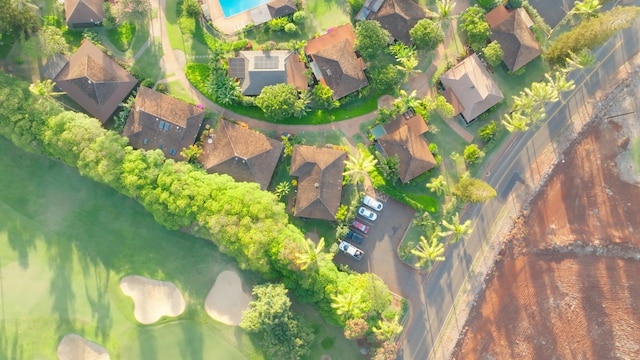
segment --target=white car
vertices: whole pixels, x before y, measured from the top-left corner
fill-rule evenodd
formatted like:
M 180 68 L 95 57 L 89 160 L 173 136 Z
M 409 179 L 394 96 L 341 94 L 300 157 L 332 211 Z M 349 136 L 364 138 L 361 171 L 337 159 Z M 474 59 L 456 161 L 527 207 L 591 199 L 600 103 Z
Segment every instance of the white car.
M 381 211 L 383 207 L 383 204 L 377 200 L 367 195 L 362 199 L 362 203 L 377 211 Z
M 351 244 L 345 241 L 341 241 L 339 245 L 339 249 L 355 258 L 356 260 L 360 260 L 361 259 L 363 255 L 363 251 L 357 248 Z
M 375 221 L 377 218 L 377 214 L 374 212 L 364 207 L 360 207 L 358 210 L 358 214 L 363 217 L 371 221 Z

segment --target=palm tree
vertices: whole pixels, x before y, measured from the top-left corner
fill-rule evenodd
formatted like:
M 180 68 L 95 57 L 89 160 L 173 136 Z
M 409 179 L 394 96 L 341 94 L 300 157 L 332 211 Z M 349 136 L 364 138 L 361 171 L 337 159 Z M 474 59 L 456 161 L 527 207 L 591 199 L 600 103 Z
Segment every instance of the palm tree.
M 441 27 L 444 28 L 443 24 L 447 24 L 454 18 L 453 11 L 456 5 L 456 3 L 449 0 L 436 0 L 436 10 L 437 18 Z
M 400 90 L 398 98 L 394 99 L 393 106 L 397 111 L 399 113 L 403 113 L 410 109 L 416 109 L 420 104 L 421 100 L 417 98 L 416 94 L 416 90 L 414 90 L 409 94 L 404 90 Z
M 358 149 L 355 154 L 350 154 L 345 162 L 345 170 L 342 176 L 348 177 L 355 185 L 363 182 L 368 173 L 374 170 L 378 160 L 372 155 L 364 150 Z
M 460 223 L 459 216 L 457 212 L 456 214 L 451 217 L 451 223 L 443 219 L 441 224 L 448 230 L 440 234 L 443 236 L 447 236 L 452 235 L 450 243 L 455 243 L 471 233 L 473 229 L 470 220 L 465 221 L 464 223 Z
M 189 163 L 195 163 L 201 154 L 202 152 L 202 148 L 194 144 L 192 144 L 192 145 L 188 147 L 183 149 L 181 152 L 181 156 L 185 158 Z
M 311 240 L 305 240 L 305 245 L 303 251 L 299 253 L 295 254 L 295 262 L 300 268 L 300 270 L 305 270 L 311 266 L 317 267 L 320 262 L 329 261 L 333 258 L 333 254 L 324 251 L 325 246 L 325 242 L 324 238 L 321 238 L 316 246 Z
M 377 324 L 377 325 L 372 328 L 372 330 L 379 341 L 390 341 L 394 339 L 401 332 L 403 328 L 398 322 L 398 317 L 390 320 L 384 319 L 380 319 Z
M 362 291 L 360 290 L 356 292 L 354 291 L 348 291 L 343 293 L 339 293 L 334 296 L 330 296 L 332 300 L 331 307 L 335 309 L 336 313 L 340 316 L 347 319 L 354 318 L 361 318 L 364 312 L 362 298 Z
M 439 175 L 438 177 L 431 178 L 429 183 L 425 185 L 430 191 L 435 193 L 436 195 L 440 196 L 446 193 L 446 192 L 448 185 L 443 175 Z
M 582 1 L 574 1 L 574 7 L 569 13 L 572 15 L 578 15 L 578 17 L 582 19 L 594 17 L 598 17 L 598 12 L 602 6 L 599 0 L 586 0 Z
M 47 79 L 43 81 L 38 81 L 29 85 L 29 91 L 34 95 L 41 98 L 39 100 L 47 99 L 51 99 L 54 97 L 59 96 L 65 94 L 64 92 L 56 92 L 54 88 L 56 84 L 51 80 Z
M 421 267 L 426 266 L 427 271 L 436 261 L 445 261 L 444 252 L 444 244 L 439 241 L 440 235 L 440 229 L 436 229 L 427 240 L 424 236 L 420 236 L 420 240 L 416 248 L 411 249 L 411 253 L 417 257 L 418 259 L 415 265 L 417 267 Z
M 401 71 L 404 75 L 404 79 L 405 81 L 413 74 L 421 72 L 419 69 L 416 69 L 419 63 L 417 56 L 414 54 L 404 57 L 397 57 L 396 60 L 400 63 L 395 65 L 396 68 Z
M 590 51 L 585 49 L 577 54 L 569 51 L 569 56 L 566 60 L 566 67 L 561 71 L 568 73 L 574 70 L 578 70 L 584 71 L 584 69 L 592 66 L 595 62 L 595 57 Z
M 557 101 L 558 99 L 558 94 L 555 87 L 545 82 L 533 82 L 530 88 L 526 88 L 524 91 L 527 95 L 533 98 L 534 103 L 534 107 L 544 107 L 545 103 Z
M 575 89 L 575 84 L 572 79 L 567 82 L 566 73 L 558 71 L 554 73 L 552 77 L 548 74 L 544 74 L 547 80 L 549 85 L 554 89 L 557 94 L 556 96 L 559 98 L 559 94 L 563 92 L 570 91 Z
M 277 196 L 279 200 L 284 196 L 285 196 L 290 193 L 291 187 L 291 183 L 287 181 L 281 181 L 276 187 L 274 192 L 276 196 Z
M 527 131 L 529 128 L 528 123 L 529 125 L 529 120 L 525 117 L 519 111 L 514 111 L 513 113 L 504 115 L 504 119 L 502 122 L 506 129 L 510 132 L 523 131 Z

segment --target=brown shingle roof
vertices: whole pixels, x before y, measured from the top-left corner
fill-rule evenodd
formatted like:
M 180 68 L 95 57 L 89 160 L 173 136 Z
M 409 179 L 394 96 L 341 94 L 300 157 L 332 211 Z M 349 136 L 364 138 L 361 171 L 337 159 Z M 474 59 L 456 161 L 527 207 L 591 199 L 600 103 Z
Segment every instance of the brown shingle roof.
M 290 51 L 280 50 L 275 50 L 271 51 L 239 51 L 238 57 L 228 58 L 228 76 L 239 79 L 242 95 L 254 96 L 259 95 L 265 86 L 287 83 L 294 86 L 300 90 L 306 90 L 308 82 L 304 73 L 306 69 L 299 59 L 299 55 Z
M 528 15 L 525 10 L 521 8 L 508 10 L 502 5 L 497 7 L 486 15 L 486 19 L 490 26 L 492 31 L 490 38 L 498 42 L 501 46 L 504 54 L 503 61 L 510 71 L 515 71 L 530 62 L 541 54 L 541 48 L 527 24 L 531 21 L 527 19 Z
M 392 156 L 397 155 L 399 160 L 399 177 L 402 182 L 406 183 L 437 165 L 434 157 L 429 148 L 429 144 L 423 135 L 428 129 L 424 120 L 421 115 L 415 115 L 407 119 L 402 115 L 398 115 L 392 122 L 384 126 L 387 134 L 378 138 L 378 142 L 388 156 Z
M 412 43 L 409 32 L 416 24 L 420 20 L 427 17 L 432 17 L 432 15 L 428 16 L 424 9 L 411 0 L 385 0 L 381 7 L 377 12 L 373 12 L 369 14 L 368 19 L 378 21 L 382 27 L 388 31 L 392 37 L 408 45 Z
M 65 0 L 64 2 L 66 22 L 70 26 L 84 26 L 102 22 L 105 16 L 104 7 L 104 0 Z
M 334 220 L 339 207 L 341 198 L 344 164 L 346 153 L 340 150 L 302 145 L 295 145 L 293 150 L 290 174 L 298 178 L 298 187 L 294 214 L 295 216 L 327 220 Z
M 272 18 L 276 18 L 286 16 L 292 14 L 297 11 L 296 5 L 294 0 L 274 0 L 267 3 L 267 7 Z
M 203 152 L 199 158 L 207 172 L 225 173 L 229 175 L 239 182 L 257 182 L 263 190 L 268 187 L 283 149 L 283 144 L 260 133 L 223 120 L 221 120 L 211 141 L 205 140 L 203 144 Z
M 329 32 L 317 38 L 310 40 L 305 47 L 305 51 L 312 59 L 311 67 L 317 79 L 333 90 L 333 98 L 337 100 L 368 85 L 368 81 L 363 70 L 365 67 L 364 61 L 355 55 L 354 45 L 356 37 L 355 32 L 351 24 L 347 24 L 334 28 Z
M 97 118 L 104 123 L 109 119 L 122 101 L 126 98 L 137 83 L 137 80 L 110 58 L 89 41 L 84 41 L 80 47 L 70 58 L 68 63 L 59 73 L 54 80 L 57 86 L 91 115 Z
M 133 147 L 148 150 L 161 149 L 167 158 L 182 160 L 181 150 L 194 144 L 204 118 L 204 111 L 196 107 L 169 96 L 160 93 L 145 87 L 139 87 L 134 105 L 122 133 L 129 138 L 130 143 Z
M 445 98 L 452 93 L 455 94 L 456 100 L 450 97 L 446 99 L 453 104 L 459 104 L 458 107 L 462 107 L 462 114 L 467 122 L 471 121 L 494 105 L 501 101 L 504 97 L 502 93 L 476 54 L 474 53 L 443 74 L 440 79 L 446 89 L 451 89 L 450 92 L 444 91 Z

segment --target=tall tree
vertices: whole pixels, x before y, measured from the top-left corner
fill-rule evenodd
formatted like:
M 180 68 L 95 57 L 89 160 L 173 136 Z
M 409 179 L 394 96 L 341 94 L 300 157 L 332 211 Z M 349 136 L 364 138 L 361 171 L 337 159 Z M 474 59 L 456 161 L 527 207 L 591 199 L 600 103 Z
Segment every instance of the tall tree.
M 186 161 L 190 163 L 195 164 L 202 153 L 202 148 L 195 144 L 193 144 L 186 148 L 185 148 L 181 151 L 181 155 Z
M 428 270 L 436 262 L 445 260 L 444 253 L 444 244 L 440 242 L 440 233 L 436 230 L 430 235 L 428 239 L 423 236 L 420 237 L 420 240 L 415 249 L 411 249 L 411 253 L 416 256 L 418 260 L 415 265 L 420 268 L 424 267 Z
M 425 185 L 430 191 L 435 193 L 436 195 L 441 196 L 446 193 L 447 189 L 448 189 L 448 185 L 443 175 L 439 175 L 438 177 L 432 177 L 429 182 Z
M 149 0 L 117 0 L 111 7 L 112 14 L 115 18 L 117 23 L 121 24 L 125 22 L 129 22 L 138 23 L 144 21 L 147 17 L 151 9 L 151 6 Z
M 358 148 L 356 152 L 349 155 L 345 163 L 345 170 L 343 175 L 351 180 L 352 183 L 357 184 L 361 183 L 370 172 L 374 170 L 378 160 L 365 149 Z
M 453 11 L 456 5 L 456 3 L 450 0 L 436 0 L 436 10 L 437 18 L 440 24 L 445 29 L 447 24 L 453 20 L 454 16 Z
M 4 42 L 14 42 L 23 36 L 28 37 L 39 29 L 40 25 L 40 21 L 35 12 L 26 4 L 22 1 L 14 0 L 0 0 L 0 30 L 0 40 Z
M 331 296 L 332 301 L 331 306 L 339 316 L 346 320 L 363 317 L 364 313 L 362 299 L 362 291 L 353 291 L 353 289 L 347 289 L 343 292 L 338 292 L 335 296 Z
M 399 91 L 399 96 L 394 100 L 393 105 L 394 109 L 396 109 L 397 113 L 401 114 L 411 109 L 416 109 L 420 104 L 421 99 L 417 99 L 416 90 L 411 91 L 411 93 L 407 93 L 404 89 Z
M 403 327 L 398 323 L 398 317 L 391 319 L 380 319 L 376 325 L 372 329 L 375 336 L 379 341 L 392 341 L 401 332 Z
M 365 20 L 357 23 L 355 31 L 356 35 L 355 49 L 360 52 L 360 53 L 365 60 L 370 61 L 374 60 L 378 55 L 386 50 L 390 37 L 389 32 L 382 27 L 379 22 L 372 20 Z
M 444 33 L 438 22 L 426 18 L 418 21 L 414 27 L 410 29 L 409 33 L 415 45 L 419 49 L 423 49 L 429 51 L 436 49 L 444 40 Z
M 262 109 L 267 117 L 278 121 L 294 116 L 298 99 L 298 93 L 294 86 L 282 83 L 283 84 L 272 85 L 264 87 L 261 92 L 256 98 L 256 105 Z
M 451 236 L 450 243 L 455 243 L 467 236 L 471 233 L 473 229 L 470 220 L 465 221 L 464 223 L 460 223 L 458 212 L 451 217 L 450 221 L 443 219 L 441 224 L 448 230 L 443 232 L 442 231 L 442 236 Z
M 51 99 L 54 97 L 59 96 L 64 94 L 64 92 L 55 92 L 55 84 L 51 79 L 47 79 L 42 81 L 38 81 L 29 85 L 29 91 L 40 99 L 38 100 L 41 101 L 44 99 Z
M 485 19 L 485 12 L 479 5 L 475 5 L 468 8 L 461 14 L 460 19 L 461 20 L 460 25 L 467 35 L 468 41 L 470 45 L 475 51 L 479 51 L 485 47 L 491 33 L 489 25 Z
M 23 52 L 29 57 L 34 59 L 41 58 L 45 59 L 56 54 L 64 54 L 68 52 L 69 46 L 67 43 L 63 33 L 59 28 L 52 26 L 43 26 L 38 31 L 35 36 L 33 36 L 23 44 Z
M 306 239 L 305 245 L 300 253 L 296 254 L 296 258 L 295 263 L 299 266 L 300 270 L 306 270 L 309 268 L 317 269 L 321 263 L 325 261 L 329 261 L 333 258 L 333 254 L 325 251 L 325 242 L 324 238 L 320 238 L 318 244 L 314 244 L 311 240 Z
M 496 190 L 487 183 L 480 179 L 474 178 L 467 176 L 463 176 L 453 188 L 453 194 L 459 198 L 462 202 L 474 202 L 474 203 L 487 201 L 493 199 L 497 195 Z
M 296 360 L 306 356 L 314 334 L 296 319 L 290 309 L 291 303 L 286 290 L 282 284 L 267 284 L 255 286 L 252 292 L 255 300 L 251 301 L 248 309 L 244 311 L 240 327 L 251 333 L 256 333 L 262 336 L 262 342 L 271 358 L 290 360 Z
M 599 0 L 584 0 L 582 1 L 575 1 L 573 9 L 569 13 L 569 15 L 577 15 L 580 19 L 598 17 L 598 11 L 603 7 Z

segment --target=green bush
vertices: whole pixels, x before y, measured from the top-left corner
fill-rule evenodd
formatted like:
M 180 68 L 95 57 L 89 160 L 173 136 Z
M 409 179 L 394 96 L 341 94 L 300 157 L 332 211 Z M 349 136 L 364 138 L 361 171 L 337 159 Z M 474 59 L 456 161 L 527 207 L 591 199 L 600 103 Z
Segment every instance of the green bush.
M 210 65 L 206 64 L 196 63 L 190 63 L 186 65 L 185 74 L 190 83 L 200 92 L 206 96 L 211 97 L 211 95 L 209 92 L 208 87 L 211 77 L 211 69 Z
M 307 16 L 305 12 L 303 11 L 298 11 L 293 14 L 292 19 L 295 24 L 300 24 L 304 22 L 306 20 Z
M 194 17 L 181 16 L 178 20 L 179 27 L 181 31 L 184 35 L 191 35 L 195 34 L 196 26 L 196 21 Z
M 232 51 L 237 51 L 245 49 L 249 44 L 249 40 L 245 39 L 241 39 L 232 43 L 231 48 Z
M 491 121 L 490 123 L 479 128 L 478 133 L 478 134 L 480 138 L 483 142 L 488 143 L 494 140 L 497 133 L 497 125 L 495 121 Z
M 128 50 L 135 34 L 136 28 L 135 24 L 129 22 L 125 22 L 113 28 L 109 29 L 108 28 L 106 33 L 109 40 L 119 51 L 124 51 Z

